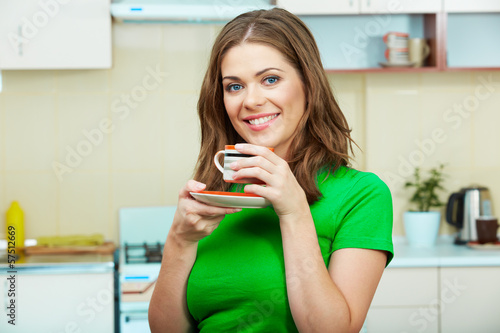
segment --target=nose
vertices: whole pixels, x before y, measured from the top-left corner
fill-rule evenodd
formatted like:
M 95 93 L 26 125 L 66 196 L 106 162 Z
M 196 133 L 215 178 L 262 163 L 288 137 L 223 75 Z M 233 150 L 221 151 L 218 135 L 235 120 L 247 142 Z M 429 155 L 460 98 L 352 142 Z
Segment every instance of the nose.
M 243 106 L 247 109 L 252 110 L 257 109 L 265 104 L 266 99 L 263 91 L 258 87 L 251 85 L 247 87 L 247 89 L 246 94 L 243 102 Z

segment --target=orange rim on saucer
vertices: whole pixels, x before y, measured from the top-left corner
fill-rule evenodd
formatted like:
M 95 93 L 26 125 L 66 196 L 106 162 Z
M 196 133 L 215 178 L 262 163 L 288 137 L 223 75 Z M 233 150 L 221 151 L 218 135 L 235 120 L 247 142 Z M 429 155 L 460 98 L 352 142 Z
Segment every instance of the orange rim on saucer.
M 255 194 L 245 193 L 228 192 L 216 191 L 200 191 L 202 192 L 197 192 L 195 193 L 206 194 L 215 195 L 232 196 L 251 197 L 257 197 L 261 198 L 261 196 Z

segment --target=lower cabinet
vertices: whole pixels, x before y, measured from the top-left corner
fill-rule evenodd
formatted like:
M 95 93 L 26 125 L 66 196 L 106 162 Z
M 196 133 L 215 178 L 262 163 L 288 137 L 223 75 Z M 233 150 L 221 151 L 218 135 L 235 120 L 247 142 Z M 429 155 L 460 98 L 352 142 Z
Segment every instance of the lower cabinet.
M 416 332 L 435 333 L 439 332 L 438 327 L 439 308 L 435 301 L 438 296 L 439 277 L 437 268 L 389 268 L 385 270 L 375 295 L 365 323 L 365 332 L 396 333 L 409 333 Z
M 472 332 L 491 333 L 500 332 L 500 267 L 427 267 L 425 268 L 387 268 L 381 280 L 366 319 L 362 332 L 367 333 L 449 333 Z
M 441 295 L 440 314 L 441 312 L 441 332 L 445 333 L 452 332 L 473 332 L 490 333 L 500 332 L 500 267 L 483 267 L 461 268 L 450 267 L 448 268 L 441 268 L 441 279 L 440 283 Z
M 0 271 L 0 293 L 1 297 L 0 324 L 0 332 L 5 333 L 14 332 L 86 333 L 114 333 L 114 295 L 113 272 L 105 273 L 79 273 L 71 274 L 59 273 L 53 274 L 49 271 L 39 271 L 29 274 L 31 270 L 27 269 L 13 276 L 8 273 Z

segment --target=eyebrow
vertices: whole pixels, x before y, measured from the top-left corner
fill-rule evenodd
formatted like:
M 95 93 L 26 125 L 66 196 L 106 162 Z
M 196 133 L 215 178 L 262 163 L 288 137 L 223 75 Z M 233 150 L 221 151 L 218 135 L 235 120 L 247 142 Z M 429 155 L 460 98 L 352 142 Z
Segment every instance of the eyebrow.
M 257 77 L 263 74 L 268 71 L 272 70 L 276 70 L 281 72 L 285 72 L 284 71 L 278 68 L 271 67 L 258 71 L 255 75 L 255 77 Z M 227 79 L 234 80 L 239 80 L 240 78 L 236 76 L 226 76 L 221 79 L 223 80 Z

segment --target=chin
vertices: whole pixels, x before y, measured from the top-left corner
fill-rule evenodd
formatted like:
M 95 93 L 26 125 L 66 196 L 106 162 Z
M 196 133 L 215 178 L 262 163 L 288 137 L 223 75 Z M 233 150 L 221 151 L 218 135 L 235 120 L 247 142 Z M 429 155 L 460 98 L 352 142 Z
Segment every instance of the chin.
M 248 143 L 260 146 L 271 148 L 275 148 L 275 144 L 268 140 L 249 140 Z

